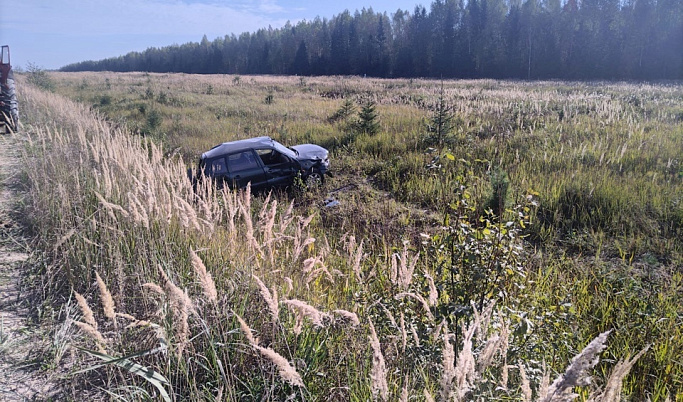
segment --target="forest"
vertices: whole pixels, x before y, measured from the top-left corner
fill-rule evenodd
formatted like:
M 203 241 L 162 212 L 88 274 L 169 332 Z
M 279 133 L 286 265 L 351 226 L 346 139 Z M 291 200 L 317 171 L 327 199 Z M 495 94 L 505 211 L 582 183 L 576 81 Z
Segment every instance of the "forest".
M 607 80 L 654 80 L 683 78 L 683 2 L 675 0 L 435 0 L 429 7 L 417 6 L 412 12 L 399 9 L 395 13 L 376 12 L 370 7 L 352 13 L 347 10 L 329 19 L 318 17 L 311 21 L 289 22 L 281 28 L 264 28 L 252 33 L 233 34 L 210 41 L 205 35 L 201 41 L 155 48 L 97 61 L 85 61 L 61 67 L 61 71 L 170 72 L 208 74 L 344 75 L 386 77 Z

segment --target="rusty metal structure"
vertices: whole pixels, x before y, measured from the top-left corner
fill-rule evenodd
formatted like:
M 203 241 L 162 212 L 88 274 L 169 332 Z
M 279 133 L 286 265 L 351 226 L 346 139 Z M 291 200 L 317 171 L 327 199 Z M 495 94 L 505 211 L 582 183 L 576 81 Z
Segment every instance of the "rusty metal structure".
M 10 50 L 8 45 L 3 45 L 1 49 L 0 58 L 0 127 L 1 132 L 12 131 L 16 131 L 19 123 L 18 106 L 16 94 L 15 83 L 14 77 L 10 61 Z

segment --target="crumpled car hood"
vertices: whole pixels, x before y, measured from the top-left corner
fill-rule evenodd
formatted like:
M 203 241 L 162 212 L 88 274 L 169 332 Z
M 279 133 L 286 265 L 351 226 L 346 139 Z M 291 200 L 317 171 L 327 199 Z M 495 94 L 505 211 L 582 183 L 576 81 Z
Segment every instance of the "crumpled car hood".
M 328 158 L 328 151 L 324 148 L 317 145 L 311 144 L 303 144 L 301 145 L 292 146 L 291 148 L 296 150 L 298 153 L 297 159 L 302 160 L 324 160 Z

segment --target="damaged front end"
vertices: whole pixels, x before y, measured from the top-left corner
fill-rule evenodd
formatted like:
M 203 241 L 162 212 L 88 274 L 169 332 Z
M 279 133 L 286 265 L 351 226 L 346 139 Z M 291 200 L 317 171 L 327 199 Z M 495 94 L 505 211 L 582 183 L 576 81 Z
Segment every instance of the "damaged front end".
M 311 144 L 303 144 L 290 147 L 297 155 L 297 159 L 305 176 L 318 173 L 322 176 L 327 175 L 331 177 L 329 155 L 329 151 L 326 149 L 317 145 Z

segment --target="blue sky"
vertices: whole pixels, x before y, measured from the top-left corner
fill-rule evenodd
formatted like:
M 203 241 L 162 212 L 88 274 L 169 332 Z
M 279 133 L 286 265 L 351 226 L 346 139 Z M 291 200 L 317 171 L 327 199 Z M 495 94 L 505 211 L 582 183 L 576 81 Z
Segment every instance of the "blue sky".
M 205 33 L 210 40 L 232 33 L 252 32 L 260 28 L 271 26 L 278 29 L 289 20 L 294 23 L 304 19 L 311 20 L 317 16 L 329 18 L 347 9 L 352 12 L 363 7 L 371 7 L 378 12 L 386 12 L 391 15 L 399 8 L 412 11 L 418 3 L 428 7 L 431 1 L 401 0 L 355 0 L 337 1 L 321 0 L 315 1 L 293 0 L 0 0 L 0 44 L 9 44 L 11 48 L 12 64 L 16 67 L 26 68 L 28 62 L 47 69 L 56 69 L 70 63 L 88 60 L 95 60 L 122 55 L 132 51 L 141 51 L 147 48 L 200 41 Z

